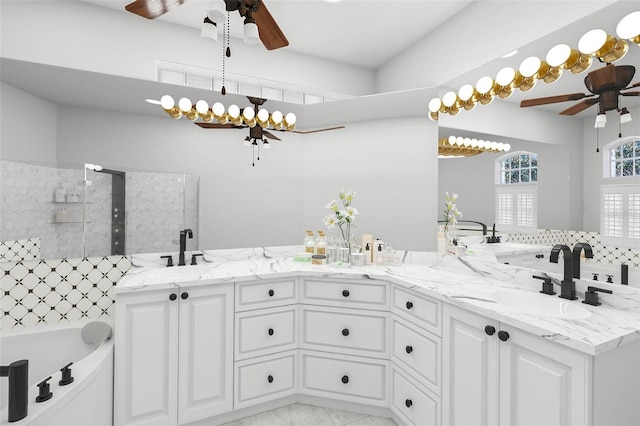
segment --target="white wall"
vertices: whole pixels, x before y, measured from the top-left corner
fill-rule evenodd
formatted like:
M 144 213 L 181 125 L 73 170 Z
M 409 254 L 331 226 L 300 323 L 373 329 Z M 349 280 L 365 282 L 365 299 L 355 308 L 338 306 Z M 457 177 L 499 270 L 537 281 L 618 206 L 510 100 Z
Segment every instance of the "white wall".
M 2 33 L 0 48 L 3 57 L 147 80 L 156 80 L 156 61 L 160 60 L 220 71 L 222 67 L 221 45 L 202 39 L 199 30 L 156 20 L 146 20 L 135 15 L 76 1 L 53 1 L 0 1 L 0 26 Z M 320 59 L 282 49 L 267 51 L 261 44 L 247 45 L 237 39 L 232 39 L 232 56 L 226 62 L 226 73 L 245 75 L 249 69 L 253 78 L 297 85 L 356 96 L 373 93 L 375 82 L 374 72 L 368 69 Z
M 33 163 L 40 163 L 52 165 L 56 162 L 56 154 L 57 110 L 55 105 L 5 83 L 0 82 L 0 158 L 7 160 L 29 159 Z

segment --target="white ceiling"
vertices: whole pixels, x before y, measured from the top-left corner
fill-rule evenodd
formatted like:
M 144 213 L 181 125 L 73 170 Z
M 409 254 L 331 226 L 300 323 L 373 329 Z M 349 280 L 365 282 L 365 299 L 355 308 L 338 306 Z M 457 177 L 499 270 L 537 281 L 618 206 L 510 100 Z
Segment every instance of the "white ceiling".
M 435 28 L 445 22 L 474 0 L 345 0 L 338 2 L 329 2 L 321 0 L 266 0 L 265 5 L 289 41 L 288 50 L 308 55 L 369 68 L 377 68 L 425 36 Z M 209 6 L 209 0 L 189 0 L 178 7 L 173 8 L 157 19 L 172 23 L 200 29 Z M 88 3 L 119 10 L 126 14 L 125 6 L 133 0 L 83 0 Z M 237 12 L 231 12 L 230 17 L 231 36 L 242 39 L 243 20 Z

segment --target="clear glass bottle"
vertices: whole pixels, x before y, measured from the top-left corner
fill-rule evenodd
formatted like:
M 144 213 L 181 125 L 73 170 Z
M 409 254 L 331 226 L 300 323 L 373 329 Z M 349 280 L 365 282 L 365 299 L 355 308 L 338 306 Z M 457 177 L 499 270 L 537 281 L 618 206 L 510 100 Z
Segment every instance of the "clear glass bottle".
M 327 244 L 324 233 L 323 231 L 319 230 L 318 233 L 318 237 L 316 240 L 316 254 L 325 255 L 327 254 L 326 251 Z
M 308 236 L 305 240 L 305 252 L 308 253 L 312 254 L 316 254 L 316 242 L 312 231 L 308 230 L 307 232 Z

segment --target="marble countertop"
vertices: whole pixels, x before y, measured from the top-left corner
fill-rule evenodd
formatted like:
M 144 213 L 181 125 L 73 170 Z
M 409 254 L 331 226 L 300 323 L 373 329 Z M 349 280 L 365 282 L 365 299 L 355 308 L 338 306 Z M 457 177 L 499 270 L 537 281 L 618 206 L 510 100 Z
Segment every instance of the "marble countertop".
M 568 319 L 545 315 L 538 312 L 525 312 L 496 301 L 494 296 L 497 291 L 515 289 L 532 297 L 540 297 L 541 281 L 531 277 L 538 271 L 497 263 L 491 250 L 475 249 L 471 255 L 460 257 L 439 255 L 432 252 L 396 251 L 403 263 L 396 266 L 380 266 L 342 267 L 327 265 L 313 265 L 307 262 L 295 262 L 292 257 L 302 250 L 302 246 L 216 250 L 205 250 L 199 265 L 168 268 L 161 266 L 159 255 L 132 256 L 133 267 L 116 285 L 116 294 L 128 292 L 230 282 L 297 276 L 383 280 L 401 285 L 442 301 L 491 318 L 506 324 L 591 355 L 597 355 L 640 338 L 640 288 L 600 283 L 599 287 L 613 289 L 613 294 L 600 295 L 601 306 L 592 306 L 581 303 L 588 281 L 576 280 L 576 289 L 579 300 L 565 302 L 577 309 L 584 309 L 589 318 Z

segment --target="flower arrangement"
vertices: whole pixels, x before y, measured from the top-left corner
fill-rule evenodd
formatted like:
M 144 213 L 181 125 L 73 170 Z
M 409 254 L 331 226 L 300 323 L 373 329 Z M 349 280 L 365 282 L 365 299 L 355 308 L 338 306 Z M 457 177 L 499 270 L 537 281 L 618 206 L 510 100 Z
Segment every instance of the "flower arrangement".
M 332 211 L 324 217 L 323 222 L 328 229 L 332 229 L 337 225 L 339 228 L 346 246 L 349 247 L 351 238 L 351 224 L 354 220 L 356 215 L 359 214 L 358 210 L 351 205 L 356 193 L 355 191 L 351 190 L 347 192 L 343 188 L 339 195 L 339 199 L 342 205 L 341 209 L 336 199 L 329 202 L 325 207 Z
M 448 192 L 445 192 L 445 208 L 443 212 L 443 219 L 445 223 L 444 227 L 444 231 L 447 232 L 448 230 L 449 224 L 455 225 L 457 223 L 457 219 L 463 217 L 462 212 L 459 211 L 455 203 L 458 197 L 458 194 L 454 193 L 450 196 Z

